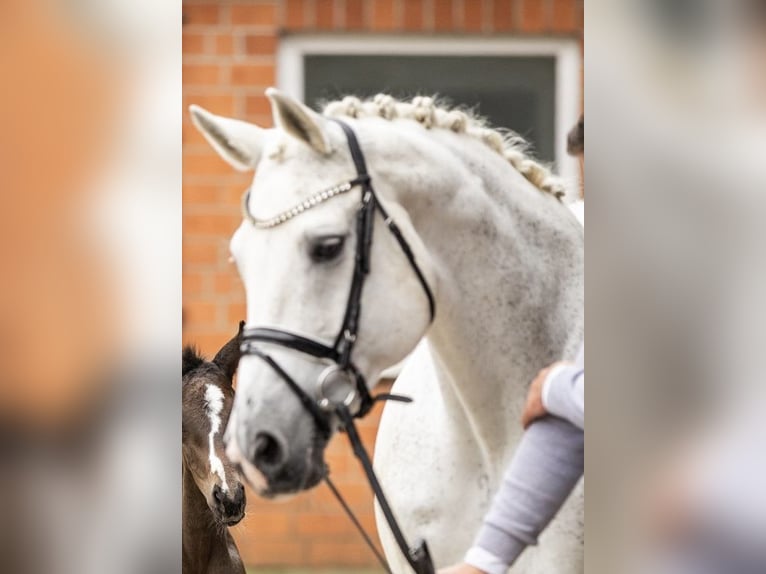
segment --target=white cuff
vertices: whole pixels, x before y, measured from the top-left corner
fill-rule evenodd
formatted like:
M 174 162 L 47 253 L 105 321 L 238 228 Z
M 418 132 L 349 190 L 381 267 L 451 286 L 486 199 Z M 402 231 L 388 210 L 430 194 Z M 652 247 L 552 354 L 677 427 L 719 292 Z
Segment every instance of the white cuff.
M 542 385 L 541 396 L 542 403 L 546 410 L 549 411 L 549 402 L 550 388 L 553 381 L 561 371 L 571 366 L 568 364 L 557 364 L 549 371 Z
M 474 546 L 465 554 L 464 562 L 488 574 L 507 574 L 509 565 L 495 555 L 480 547 Z

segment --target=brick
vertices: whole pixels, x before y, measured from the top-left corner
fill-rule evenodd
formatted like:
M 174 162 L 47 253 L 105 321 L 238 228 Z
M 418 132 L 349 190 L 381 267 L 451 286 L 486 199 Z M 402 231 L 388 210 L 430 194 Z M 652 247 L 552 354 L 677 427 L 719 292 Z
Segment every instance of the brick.
M 206 141 L 200 132 L 193 126 L 188 110 L 188 106 L 182 111 L 184 112 L 182 126 L 182 143 L 184 147 L 184 153 L 187 153 L 189 146 L 195 146 L 198 148 L 202 148 L 207 145 Z M 195 101 L 191 99 L 192 103 Z
M 214 214 L 184 214 L 183 221 L 184 234 L 190 234 L 217 236 L 231 236 L 238 226 L 241 221 L 239 214 L 233 215 Z
M 578 24 L 579 29 L 581 36 L 584 29 L 584 0 L 575 0 L 575 17 Z
M 376 427 L 359 427 L 359 433 L 360 437 L 365 445 L 368 449 L 372 450 L 374 446 L 377 429 Z
M 278 512 L 279 507 L 274 507 L 272 504 L 271 511 L 267 513 L 261 512 L 250 512 L 248 509 L 245 519 L 243 520 L 239 529 L 235 527 L 235 531 L 241 529 L 244 535 L 254 537 L 271 537 L 289 535 L 292 528 L 292 521 L 290 516 L 282 512 Z
M 182 69 L 184 85 L 215 85 L 219 83 L 221 78 L 220 70 L 219 66 L 210 64 L 183 64 Z
M 354 534 L 354 526 L 345 515 L 341 514 L 334 516 L 325 514 L 309 513 L 303 513 L 295 517 L 296 521 L 295 534 L 302 535 L 313 535 L 319 537 L 325 538 L 329 536 L 349 536 Z
M 465 30 L 472 32 L 478 32 L 482 31 L 483 25 L 483 0 L 463 0 L 463 26 Z
M 184 32 L 182 35 L 182 50 L 184 55 L 199 55 L 204 53 L 205 49 L 205 35 L 201 33 Z
M 545 15 L 545 0 L 523 0 L 522 9 L 522 15 L 521 28 L 524 33 L 533 33 L 542 31 L 546 28 Z
M 215 324 L 217 312 L 217 306 L 213 303 L 191 300 L 188 296 L 184 302 L 185 318 L 188 322 L 198 325 Z
M 272 55 L 276 53 L 277 45 L 277 38 L 273 35 L 259 35 L 252 34 L 245 37 L 245 50 L 248 55 Z
M 365 546 L 357 544 L 345 543 L 325 543 L 319 544 L 312 544 L 310 548 L 308 557 L 310 564 L 315 565 L 333 563 L 333 560 L 337 560 L 341 555 L 345 564 L 356 566 L 367 566 L 375 564 L 375 558 Z
M 277 508 L 280 513 L 295 516 L 304 511 L 304 501 L 312 496 L 313 491 L 305 493 L 287 500 L 280 500 Z M 267 514 L 275 511 L 274 501 L 262 499 L 253 493 L 251 494 L 248 489 L 248 512 L 255 514 Z
M 348 484 L 339 481 L 338 484 L 342 494 L 352 509 L 359 512 L 372 512 L 373 506 L 373 496 L 367 484 L 365 483 Z M 328 489 L 324 488 L 317 492 L 314 501 L 316 505 L 315 508 L 326 509 L 332 509 L 337 508 L 338 502 Z
M 210 148 L 203 153 L 196 153 L 186 152 L 183 159 L 183 176 L 200 175 L 228 175 L 233 172 L 233 168 L 228 164 Z
M 235 303 L 228 306 L 227 313 L 227 320 L 233 324 L 237 324 L 240 320 L 244 320 L 247 314 L 246 305 L 243 301 L 240 303 Z
M 218 24 L 220 19 L 220 13 L 218 5 L 184 5 L 182 10 L 184 26 L 205 25 L 211 25 Z
M 182 279 L 182 292 L 184 297 L 195 295 L 200 295 L 203 291 L 205 284 L 204 278 L 202 274 L 198 272 L 184 272 Z
M 234 185 L 225 187 L 218 189 L 218 204 L 231 206 L 237 210 L 240 209 L 242 197 L 246 189 L 247 185 Z
M 365 24 L 364 19 L 364 5 L 362 0 L 346 0 L 346 27 L 350 29 L 356 29 L 363 28 Z
M 243 25 L 264 26 L 275 27 L 277 20 L 277 7 L 273 2 L 266 3 L 244 4 L 235 4 L 231 6 L 231 21 L 234 26 Z
M 235 269 L 233 267 L 229 272 L 224 272 L 216 274 L 213 281 L 213 289 L 216 294 L 224 294 L 241 293 L 244 298 L 244 288 Z
M 567 33 L 582 31 L 582 22 L 578 20 L 578 12 L 575 0 L 552 0 L 552 19 L 550 27 L 553 31 Z
M 215 53 L 218 55 L 230 55 L 234 53 L 234 37 L 230 34 L 220 34 L 214 37 Z
M 492 21 L 492 29 L 496 31 L 510 31 L 513 27 L 513 22 L 512 7 L 514 0 L 494 0 L 492 3 L 492 13 L 491 17 Z
M 447 31 L 452 29 L 454 25 L 454 17 L 452 0 L 434 0 L 434 26 L 437 31 Z
M 271 566 L 297 565 L 302 563 L 303 551 L 303 544 L 300 542 L 294 542 L 276 541 L 252 539 L 245 534 L 235 538 L 240 549 L 243 560 L 246 564 L 257 564 Z
M 265 115 L 271 113 L 271 106 L 270 102 L 266 96 L 259 95 L 257 96 L 248 96 L 246 99 L 246 112 L 248 116 L 255 115 Z
M 315 0 L 316 12 L 316 27 L 319 29 L 325 29 L 325 30 L 334 28 L 334 8 L 335 0 Z
M 273 65 L 269 64 L 238 64 L 232 66 L 231 73 L 231 78 L 232 84 L 242 86 L 272 86 L 275 82 L 275 70 Z
M 188 205 L 193 204 L 197 205 L 202 204 L 215 204 L 218 197 L 217 186 L 211 185 L 194 185 L 186 183 L 183 186 L 183 204 Z
M 302 0 L 287 0 L 284 10 L 285 14 L 285 19 L 284 26 L 289 29 L 299 28 L 304 25 L 304 9 Z
M 216 245 L 211 243 L 191 243 L 184 242 L 182 249 L 182 261 L 184 265 L 188 264 L 201 265 L 210 265 L 215 264 L 218 260 L 218 249 Z M 183 233 L 188 237 L 190 234 L 189 230 L 184 229 Z
M 376 30 L 389 31 L 395 29 L 394 4 L 394 0 L 373 0 L 372 30 Z
M 419 31 L 423 29 L 424 25 L 424 0 L 408 0 L 403 3 L 403 29 L 410 31 Z
M 192 94 L 185 95 L 183 100 L 184 112 L 188 117 L 188 108 L 190 104 L 195 104 L 204 108 L 217 115 L 235 116 L 235 99 L 229 90 L 220 93 Z

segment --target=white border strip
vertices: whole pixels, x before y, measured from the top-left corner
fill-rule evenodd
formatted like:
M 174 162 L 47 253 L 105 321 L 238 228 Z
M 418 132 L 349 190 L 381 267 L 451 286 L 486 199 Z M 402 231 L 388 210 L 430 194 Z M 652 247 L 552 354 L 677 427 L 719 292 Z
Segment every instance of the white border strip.
M 284 37 L 280 40 L 277 56 L 277 84 L 282 91 L 303 101 L 305 97 L 304 70 L 304 56 L 309 55 L 359 55 L 500 56 L 543 56 L 554 57 L 556 61 L 555 128 L 554 140 L 555 158 L 559 174 L 573 184 L 579 179 L 578 163 L 566 153 L 566 135 L 579 117 L 580 70 L 581 62 L 579 45 L 576 40 L 552 38 L 490 38 L 460 37 L 434 37 L 391 35 L 382 36 L 366 35 L 296 35 Z

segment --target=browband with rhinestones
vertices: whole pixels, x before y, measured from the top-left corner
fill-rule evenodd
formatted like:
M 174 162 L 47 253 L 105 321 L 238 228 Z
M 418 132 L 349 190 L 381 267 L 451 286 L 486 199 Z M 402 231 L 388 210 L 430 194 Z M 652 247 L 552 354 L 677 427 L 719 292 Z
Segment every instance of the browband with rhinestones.
M 261 219 L 257 218 L 251 214 L 248 207 L 250 195 L 250 187 L 243 196 L 242 205 L 243 216 L 256 227 L 262 229 L 273 228 L 318 205 L 336 196 L 350 191 L 353 187 L 362 181 L 353 180 L 316 193 L 297 205 L 269 219 Z

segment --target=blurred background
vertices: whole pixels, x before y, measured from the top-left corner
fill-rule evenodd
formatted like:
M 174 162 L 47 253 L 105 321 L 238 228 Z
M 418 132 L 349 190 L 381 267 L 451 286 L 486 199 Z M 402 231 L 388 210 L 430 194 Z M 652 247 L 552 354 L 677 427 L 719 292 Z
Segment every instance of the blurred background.
M 0 212 L 0 340 L 0 571 L 20 574 L 54 572 L 61 574 L 171 572 L 180 564 L 180 430 L 181 156 L 181 7 L 171 3 L 46 0 L 7 0 L 0 8 L 0 126 L 0 174 L 3 208 Z
M 766 448 L 766 410 L 763 357 L 766 346 L 764 292 L 766 268 L 762 251 L 766 241 L 766 3 L 762 0 L 696 1 L 639 0 L 588 0 L 586 14 L 586 112 L 588 116 L 586 337 L 590 351 L 586 443 L 586 527 L 588 572 L 753 573 L 766 571 Z
M 321 102 L 352 94 L 369 97 L 382 91 L 399 97 L 437 94 L 457 105 L 475 108 L 495 125 L 513 129 L 529 139 L 541 159 L 556 164 L 559 171 L 573 182 L 580 176 L 575 161 L 566 155 L 566 133 L 576 122 L 582 107 L 582 0 L 324 0 L 238 1 L 183 1 L 183 76 L 184 110 L 193 102 L 215 113 L 271 127 L 272 120 L 264 89 L 273 85 L 317 108 Z M 245 315 L 244 292 L 233 265 L 229 263 L 228 241 L 241 220 L 240 200 L 253 175 L 237 173 L 215 154 L 184 114 L 183 131 L 183 271 L 184 341 L 195 343 L 210 356 L 229 338 Z M 247 518 L 232 530 L 246 564 L 258 573 L 281 567 L 357 572 L 377 566 L 374 558 L 325 486 L 284 503 L 264 502 L 249 492 Z M 328 449 L 328 460 L 335 480 L 366 528 L 375 533 L 371 491 L 343 436 L 337 436 Z M 360 423 L 364 443 L 372 450 L 381 406 Z

